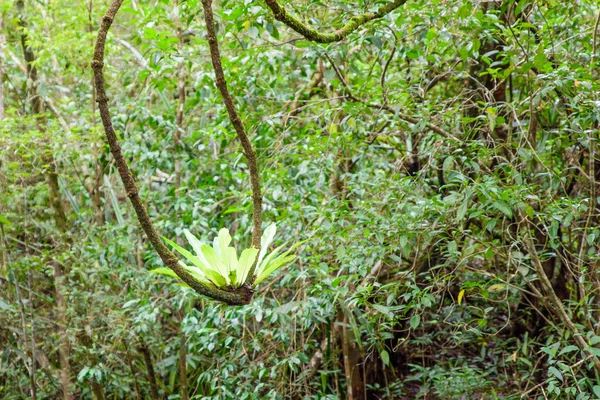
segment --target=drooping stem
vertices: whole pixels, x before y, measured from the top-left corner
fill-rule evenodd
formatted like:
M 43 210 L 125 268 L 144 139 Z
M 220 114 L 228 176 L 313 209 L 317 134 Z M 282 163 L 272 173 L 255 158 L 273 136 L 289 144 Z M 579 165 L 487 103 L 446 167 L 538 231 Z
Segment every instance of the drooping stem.
M 253 209 L 253 221 L 252 246 L 260 250 L 262 230 L 262 195 L 256 155 L 242 122 L 235 108 L 232 97 L 228 90 L 221 62 L 220 50 L 218 45 L 212 8 L 212 0 L 203 0 L 204 15 L 206 26 L 212 64 L 215 74 L 215 84 L 219 90 L 227 111 L 228 115 L 243 149 L 243 152 L 248 162 L 252 193 Z M 251 281 L 257 264 L 254 264 L 249 272 L 248 276 Z
M 122 153 L 120 145 L 111 121 L 107 95 L 105 89 L 105 78 L 103 73 L 104 61 L 104 53 L 107 34 L 123 0 L 113 0 L 102 20 L 98 33 L 92 64 L 94 74 L 98 107 L 106 137 L 128 197 L 132 204 L 139 222 L 153 247 L 157 252 L 164 264 L 174 271 L 182 280 L 199 293 L 231 305 L 240 305 L 249 303 L 252 297 L 252 290 L 246 287 L 242 287 L 236 291 L 226 291 L 206 286 L 192 277 L 179 263 L 177 257 L 166 247 L 152 223 L 147 211 L 140 198 L 134 178 Z
M 277 0 L 265 0 L 266 5 L 271 9 L 275 18 L 289 27 L 309 40 L 320 43 L 328 43 L 340 41 L 342 40 L 361 26 L 375 19 L 379 19 L 404 4 L 408 0 L 396 0 L 386 5 L 381 7 L 375 12 L 367 12 L 353 17 L 341 28 L 331 33 L 323 33 L 305 24 L 295 17 L 288 13 L 286 9 L 280 5 Z

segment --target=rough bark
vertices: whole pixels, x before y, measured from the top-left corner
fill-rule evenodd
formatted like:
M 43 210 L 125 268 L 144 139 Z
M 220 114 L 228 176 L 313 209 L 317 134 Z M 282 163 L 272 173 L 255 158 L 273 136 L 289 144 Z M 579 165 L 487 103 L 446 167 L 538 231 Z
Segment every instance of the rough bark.
M 373 20 L 381 18 L 404 4 L 407 0 L 396 0 L 381 7 L 375 12 L 368 12 L 354 16 L 341 28 L 331 33 L 323 33 L 310 27 L 302 22 L 297 18 L 288 13 L 286 9 L 280 5 L 277 0 L 265 0 L 266 5 L 268 6 L 277 20 L 283 23 L 307 39 L 319 43 L 328 43 L 340 41 L 363 25 Z
M 149 383 L 150 387 L 151 397 L 154 400 L 160 400 L 157 382 L 152 360 L 150 352 L 148 347 L 143 342 L 139 347 L 139 352 L 142 353 L 147 371 L 147 376 Z
M 347 393 L 347 400 L 364 400 L 364 383 L 361 377 L 359 363 L 361 359 L 361 355 L 352 329 L 349 325 L 348 317 L 344 313 L 342 329 L 342 345 L 344 364 L 344 369 L 346 377 Z
M 227 111 L 228 115 L 243 149 L 243 152 L 248 162 L 252 192 L 253 208 L 253 223 L 252 246 L 260 250 L 262 229 L 261 230 L 262 218 L 262 195 L 256 155 L 242 122 L 237 112 L 231 96 L 228 89 L 221 62 L 220 52 L 216 36 L 215 25 L 212 8 L 212 0 L 202 0 L 204 14 L 211 57 L 211 60 L 215 74 L 215 84 L 219 90 Z M 251 269 L 248 275 L 249 283 L 252 284 L 254 279 L 253 275 L 256 268 L 256 263 Z

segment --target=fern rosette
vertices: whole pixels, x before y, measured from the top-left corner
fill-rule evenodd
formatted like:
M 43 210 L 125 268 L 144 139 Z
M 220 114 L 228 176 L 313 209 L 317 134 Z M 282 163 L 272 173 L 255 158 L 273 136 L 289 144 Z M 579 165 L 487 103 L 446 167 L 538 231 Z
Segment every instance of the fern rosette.
M 255 272 L 256 279 L 252 283 L 253 288 L 278 269 L 294 260 L 296 256 L 290 253 L 303 242 L 298 242 L 282 254 L 283 245 L 266 254 L 276 234 L 276 224 L 274 223 L 266 228 L 261 238 L 261 250 L 251 247 L 243 250 L 238 258 L 236 248 L 231 246 L 232 238 L 227 228 L 222 228 L 214 239 L 212 246 L 203 243 L 187 229 L 183 231 L 193 251 L 192 253 L 176 243 L 164 237 L 162 238 L 186 259 L 178 262 L 196 279 L 206 285 L 222 289 L 229 288 L 239 288 L 250 278 L 248 275 L 255 260 L 257 264 Z M 152 270 L 151 272 L 177 278 L 176 274 L 169 268 L 162 267 Z

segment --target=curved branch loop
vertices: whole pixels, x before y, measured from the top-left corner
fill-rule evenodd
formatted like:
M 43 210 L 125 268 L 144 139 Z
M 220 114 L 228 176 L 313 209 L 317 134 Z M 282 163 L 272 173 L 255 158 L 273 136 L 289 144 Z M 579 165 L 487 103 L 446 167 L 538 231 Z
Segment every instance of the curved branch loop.
M 231 305 L 239 305 L 248 304 L 252 298 L 253 292 L 250 287 L 244 286 L 235 291 L 226 291 L 208 287 L 195 279 L 180 265 L 177 257 L 163 243 L 153 225 L 147 211 L 139 197 L 138 190 L 133 176 L 122 153 L 120 145 L 113 127 L 108 106 L 108 99 L 105 89 L 105 78 L 103 72 L 105 43 L 108 32 L 123 0 L 113 0 L 102 20 L 98 33 L 92 64 L 96 88 L 98 108 L 109 146 L 128 196 L 132 204 L 139 222 L 153 247 L 157 252 L 164 264 L 174 271 L 178 277 L 200 294 Z
M 375 12 L 368 12 L 352 17 L 343 27 L 332 33 L 323 33 L 305 24 L 295 17 L 288 13 L 286 9 L 279 4 L 277 0 L 265 0 L 266 5 L 271 9 L 275 18 L 289 27 L 309 40 L 320 43 L 328 43 L 337 42 L 342 40 L 361 26 L 375 19 L 381 18 L 392 11 L 406 3 L 407 0 L 396 0 L 386 5 L 381 7 Z

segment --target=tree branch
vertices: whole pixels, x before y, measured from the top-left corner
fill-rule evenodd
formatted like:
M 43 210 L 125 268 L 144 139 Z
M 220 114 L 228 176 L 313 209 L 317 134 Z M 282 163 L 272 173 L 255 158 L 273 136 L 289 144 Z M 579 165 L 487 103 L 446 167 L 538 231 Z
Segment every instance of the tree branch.
M 580 350 L 588 354 L 592 361 L 596 371 L 600 373 L 600 359 L 591 351 L 591 347 L 585 340 L 583 335 L 576 326 L 565 310 L 563 304 L 557 295 L 551 282 L 538 256 L 534 241 L 528 232 L 524 240 L 525 247 L 530 256 L 533 265 L 540 281 L 541 285 L 550 301 L 550 304 L 545 304 L 567 327 L 571 333 Z M 526 216 L 519 212 L 519 217 L 532 227 L 536 228 Z
M 322 33 L 308 26 L 295 17 L 291 15 L 279 4 L 277 0 L 265 0 L 266 5 L 271 9 L 275 18 L 289 27 L 309 40 L 320 43 L 328 43 L 340 41 L 342 40 L 361 26 L 375 19 L 379 19 L 404 4 L 408 0 L 396 0 L 386 5 L 381 7 L 375 12 L 367 12 L 353 17 L 341 28 L 332 33 Z
M 121 5 L 124 0 L 113 0 L 101 22 L 94 51 L 92 66 L 94 74 L 98 107 L 109 146 L 128 196 L 132 204 L 139 222 L 152 245 L 159 255 L 162 261 L 178 275 L 181 279 L 198 293 L 226 303 L 232 305 L 249 304 L 253 293 L 251 289 L 243 287 L 233 291 L 226 291 L 209 287 L 194 279 L 179 263 L 178 259 L 165 245 L 156 231 L 144 206 L 139 196 L 137 187 L 133 176 L 121 151 L 120 145 L 113 127 L 108 106 L 108 99 L 105 89 L 105 78 L 103 73 L 105 44 L 108 31 Z
M 258 249 L 261 247 L 262 223 L 262 195 L 258 170 L 256 155 L 240 118 L 236 110 L 231 95 L 228 90 L 221 62 L 220 50 L 218 45 L 212 8 L 212 0 L 203 0 L 204 15 L 206 26 L 212 64 L 215 74 L 215 84 L 219 90 L 227 111 L 228 115 L 243 149 L 243 152 L 248 162 L 249 172 L 252 192 L 253 210 L 253 221 L 252 246 Z M 256 261 L 248 273 L 247 286 L 250 287 L 254 280 L 254 273 L 256 269 Z

